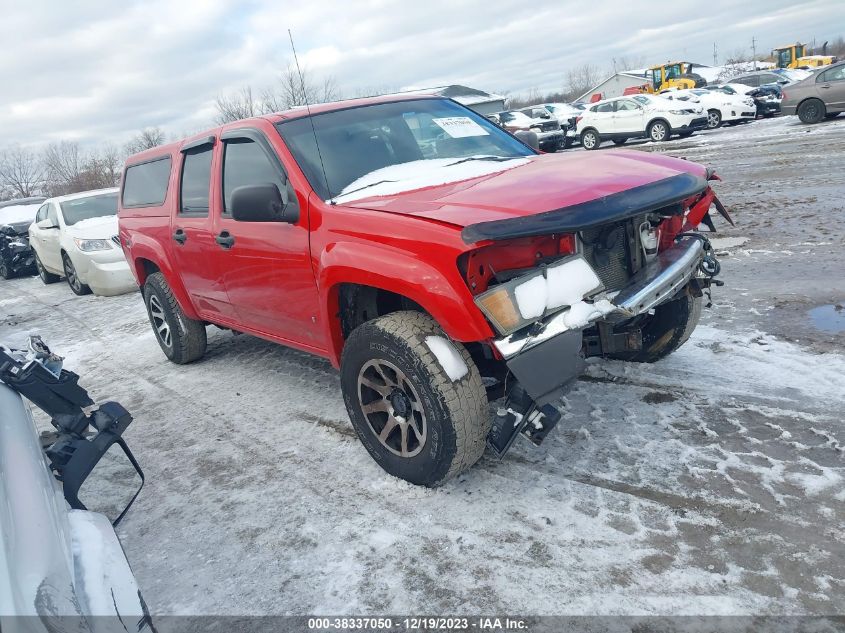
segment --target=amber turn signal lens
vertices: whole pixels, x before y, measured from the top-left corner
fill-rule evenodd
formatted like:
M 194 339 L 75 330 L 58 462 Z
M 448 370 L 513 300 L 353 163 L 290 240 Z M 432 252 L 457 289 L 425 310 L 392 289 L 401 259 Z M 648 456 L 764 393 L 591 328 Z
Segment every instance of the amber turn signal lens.
M 520 323 L 521 319 L 506 288 L 502 288 L 485 294 L 476 299 L 480 306 L 489 317 L 494 320 L 501 331 L 510 331 Z

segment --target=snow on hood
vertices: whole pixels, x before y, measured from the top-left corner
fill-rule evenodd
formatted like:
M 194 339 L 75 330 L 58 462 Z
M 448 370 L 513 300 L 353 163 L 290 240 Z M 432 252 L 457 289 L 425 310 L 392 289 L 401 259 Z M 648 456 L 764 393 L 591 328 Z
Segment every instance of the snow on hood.
M 578 204 L 686 173 L 700 177 L 704 188 L 706 169 L 702 165 L 673 157 L 632 150 L 606 150 L 599 152 L 558 153 L 536 155 L 504 163 L 468 162 L 448 169 L 456 169 L 471 165 L 486 165 L 496 168 L 496 172 L 471 176 L 463 173 L 461 181 L 438 184 L 386 193 L 373 194 L 381 185 L 364 190 L 341 202 L 349 206 L 426 218 L 462 227 L 480 222 L 529 216 Z
M 77 237 L 82 237 L 90 239 L 106 239 L 118 234 L 118 219 L 116 215 L 105 216 L 81 220 L 70 226 L 66 229 L 68 233 Z
M 385 167 L 366 174 L 351 183 L 334 199 L 335 203 L 343 204 L 354 200 L 395 194 L 467 180 L 505 171 L 527 164 L 531 160 L 526 157 L 517 157 L 506 160 L 471 160 L 483 156 L 461 158 L 457 157 L 419 160 Z
M 42 203 L 37 204 L 23 205 L 11 205 L 0 209 L 0 225 L 28 222 L 32 222 L 36 214 Z

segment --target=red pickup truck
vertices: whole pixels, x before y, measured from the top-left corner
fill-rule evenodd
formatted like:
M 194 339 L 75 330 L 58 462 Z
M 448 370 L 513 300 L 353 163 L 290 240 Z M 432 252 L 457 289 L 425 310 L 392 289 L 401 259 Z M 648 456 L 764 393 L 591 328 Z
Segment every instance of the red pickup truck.
M 448 99 L 415 95 L 373 98 L 318 105 L 226 124 L 188 139 L 130 156 L 123 175 L 119 213 L 120 241 L 140 287 L 157 340 L 170 361 L 187 364 L 204 356 L 207 324 L 252 334 L 324 357 L 340 370 L 344 400 L 357 434 L 374 459 L 388 472 L 418 485 L 438 485 L 478 461 L 487 444 L 501 456 L 520 433 L 538 444 L 561 416 L 555 404 L 581 370 L 586 355 L 650 362 L 675 351 L 691 334 L 718 266 L 706 239 L 695 230 L 713 205 L 728 218 L 707 182 L 717 177 L 707 168 L 680 159 L 634 151 L 543 155 L 479 115 Z

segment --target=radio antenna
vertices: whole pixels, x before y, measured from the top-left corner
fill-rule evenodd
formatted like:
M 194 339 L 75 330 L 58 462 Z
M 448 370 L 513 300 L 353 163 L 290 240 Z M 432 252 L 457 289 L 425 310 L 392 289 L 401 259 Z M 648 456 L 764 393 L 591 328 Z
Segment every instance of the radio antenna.
M 299 65 L 291 30 L 288 29 L 289 38 L 300 82 L 302 94 L 302 98 L 305 104 L 311 126 L 320 163 L 323 174 L 327 192 L 330 197 L 330 204 L 335 205 L 331 190 L 329 186 L 327 175 L 325 168 L 313 119 L 306 89 L 304 82 L 304 78 Z

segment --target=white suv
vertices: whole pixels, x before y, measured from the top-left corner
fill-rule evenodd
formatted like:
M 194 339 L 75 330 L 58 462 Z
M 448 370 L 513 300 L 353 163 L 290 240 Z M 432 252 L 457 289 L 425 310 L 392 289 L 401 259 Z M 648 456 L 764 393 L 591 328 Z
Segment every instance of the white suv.
M 710 129 L 718 128 L 724 122 L 737 123 L 749 121 L 756 119 L 756 104 L 751 97 L 738 94 L 731 94 L 726 91 L 702 89 L 689 89 L 687 90 L 671 90 L 663 92 L 659 95 L 676 102 L 701 105 L 707 112 L 708 121 L 706 126 Z
M 115 295 L 138 289 L 120 245 L 118 235 L 117 205 L 118 189 L 114 188 L 67 195 L 46 200 L 37 212 L 34 223 L 29 227 L 30 244 L 35 252 L 35 264 L 41 279 L 45 284 L 54 283 L 64 276 L 72 291 L 78 295 L 93 293 L 100 295 Z
M 658 142 L 668 140 L 673 133 L 683 137 L 690 136 L 694 131 L 705 128 L 707 124 L 707 118 L 702 107 L 695 104 L 680 104 L 658 96 L 642 94 L 599 101 L 587 108 L 577 120 L 577 130 L 584 148 L 590 150 L 597 149 L 604 140 L 611 140 L 618 145 L 622 145 L 630 138 L 646 138 Z

